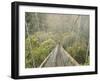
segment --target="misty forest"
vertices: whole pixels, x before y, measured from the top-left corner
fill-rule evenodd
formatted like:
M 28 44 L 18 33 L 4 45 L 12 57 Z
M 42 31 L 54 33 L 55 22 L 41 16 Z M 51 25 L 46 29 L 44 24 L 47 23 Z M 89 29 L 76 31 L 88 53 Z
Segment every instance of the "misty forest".
M 89 28 L 89 15 L 71 14 L 65 14 L 47 13 L 27 12 L 25 12 L 25 68 L 31 68 L 44 67 L 48 67 L 65 66 L 74 66 L 81 65 L 79 66 L 89 65 Z

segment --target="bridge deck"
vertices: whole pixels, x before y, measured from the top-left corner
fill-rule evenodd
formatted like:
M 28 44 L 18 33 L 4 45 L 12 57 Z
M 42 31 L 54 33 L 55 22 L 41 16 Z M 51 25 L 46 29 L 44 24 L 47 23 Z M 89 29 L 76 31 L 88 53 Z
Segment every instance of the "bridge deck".
M 80 64 L 74 59 L 74 58 L 70 56 L 71 55 L 67 53 L 62 46 L 58 44 L 55 48 L 47 57 L 41 64 L 40 67 L 50 67 L 63 66 L 76 66 Z

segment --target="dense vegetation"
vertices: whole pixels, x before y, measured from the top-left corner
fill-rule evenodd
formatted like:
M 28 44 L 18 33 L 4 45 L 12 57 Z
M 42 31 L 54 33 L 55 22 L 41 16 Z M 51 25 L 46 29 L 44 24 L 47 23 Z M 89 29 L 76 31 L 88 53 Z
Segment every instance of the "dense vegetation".
M 88 65 L 89 63 L 89 16 L 87 15 L 70 15 L 58 14 L 34 13 L 30 12 L 26 12 L 25 15 L 25 66 L 26 68 L 39 67 L 40 65 L 43 61 L 48 55 L 55 47 L 58 43 L 59 42 L 60 42 L 66 51 L 81 65 Z

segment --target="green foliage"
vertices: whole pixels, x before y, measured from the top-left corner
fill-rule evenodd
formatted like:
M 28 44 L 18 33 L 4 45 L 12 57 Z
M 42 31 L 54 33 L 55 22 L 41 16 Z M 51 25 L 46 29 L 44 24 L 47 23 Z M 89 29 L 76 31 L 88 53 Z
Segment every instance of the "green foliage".
M 49 48 L 53 48 L 55 45 L 55 41 L 51 39 L 49 39 L 47 40 L 42 43 L 41 42 L 41 46 L 48 49 Z
M 31 37 L 26 39 L 25 44 L 26 44 L 25 47 L 26 45 L 25 49 L 26 47 L 25 52 L 26 57 L 25 55 L 26 59 L 25 57 L 26 68 L 32 68 L 33 66 L 33 59 L 35 63 L 35 67 L 39 67 L 39 66 L 47 56 L 52 50 L 55 46 L 55 42 L 52 38 L 51 40 L 50 38 L 42 42 L 38 42 L 38 40 L 34 35 L 32 36 Z
M 32 53 L 34 57 L 36 66 L 37 68 L 43 61 L 51 51 L 54 47 L 55 46 L 55 42 L 51 39 L 49 39 L 47 40 L 40 44 L 41 45 L 37 48 L 32 49 L 33 52 Z
M 68 47 L 71 47 L 75 41 L 75 35 L 76 35 L 73 31 L 72 33 L 70 32 L 66 33 L 63 34 L 63 39 L 62 44 L 65 49 Z
M 29 36 L 26 40 L 25 38 L 25 61 L 26 67 L 30 68 L 33 67 L 33 63 L 32 52 L 32 48 L 37 47 L 39 47 L 39 44 L 37 39 L 33 36 L 32 35 L 29 39 Z
M 83 65 L 84 63 L 85 65 L 87 51 L 86 47 L 84 43 L 80 43 L 76 42 L 77 43 L 74 43 L 72 47 L 67 48 L 67 51 L 71 54 L 72 58 L 73 56 L 75 60 L 79 63 Z

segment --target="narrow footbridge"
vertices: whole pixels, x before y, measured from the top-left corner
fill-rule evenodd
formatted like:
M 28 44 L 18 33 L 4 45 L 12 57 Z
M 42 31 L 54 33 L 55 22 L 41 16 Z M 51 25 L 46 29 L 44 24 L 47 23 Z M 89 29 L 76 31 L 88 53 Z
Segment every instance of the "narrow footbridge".
M 63 66 L 76 66 L 80 64 L 71 56 L 70 57 L 70 53 L 69 55 L 59 43 L 57 46 L 56 44 L 56 46 L 52 51 L 45 59 L 41 64 L 40 67 L 50 67 Z

